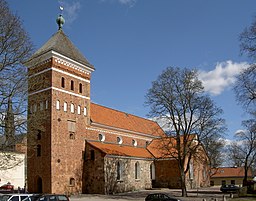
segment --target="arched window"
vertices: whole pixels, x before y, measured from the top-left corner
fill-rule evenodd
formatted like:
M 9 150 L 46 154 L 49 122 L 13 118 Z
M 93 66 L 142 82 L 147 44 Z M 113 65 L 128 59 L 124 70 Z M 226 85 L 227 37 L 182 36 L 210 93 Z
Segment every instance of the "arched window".
M 64 88 L 65 88 L 65 78 L 63 76 L 61 79 L 61 87 Z
M 40 157 L 41 155 L 41 145 L 37 145 L 37 156 Z
M 46 100 L 45 103 L 45 109 L 48 109 L 48 100 Z
M 139 179 L 140 177 L 140 166 L 139 162 L 136 162 L 135 165 L 135 179 Z
M 75 186 L 75 179 L 74 178 L 70 178 L 69 183 L 70 186 Z
M 70 107 L 71 113 L 74 113 L 75 111 L 74 107 L 75 109 L 75 107 L 73 103 L 71 103 L 71 109 Z
M 38 130 L 37 135 L 37 140 L 41 140 L 41 135 L 42 131 L 40 130 Z
M 81 83 L 79 83 L 79 93 L 82 93 L 82 88 L 83 88 Z
M 63 108 L 66 113 L 67 111 L 67 102 L 64 102 L 64 108 Z
M 79 104 L 77 108 L 77 112 L 80 116 L 81 112 L 81 106 Z
M 151 180 L 155 180 L 155 167 L 154 163 L 151 163 L 150 166 L 150 176 Z
M 40 105 L 40 110 L 41 112 L 44 108 L 44 104 L 41 100 Z
M 87 109 L 88 108 L 84 107 L 84 116 L 87 116 Z
M 33 106 L 33 112 L 36 112 L 37 110 L 37 106 L 36 102 Z
M 74 90 L 74 82 L 75 81 L 71 80 L 71 90 Z
M 122 180 L 122 178 L 123 174 L 122 176 L 123 171 L 123 167 L 121 161 L 118 161 L 116 165 L 117 169 L 116 168 L 117 172 L 117 180 Z
M 59 110 L 60 108 L 60 101 L 58 99 L 56 102 L 56 109 Z

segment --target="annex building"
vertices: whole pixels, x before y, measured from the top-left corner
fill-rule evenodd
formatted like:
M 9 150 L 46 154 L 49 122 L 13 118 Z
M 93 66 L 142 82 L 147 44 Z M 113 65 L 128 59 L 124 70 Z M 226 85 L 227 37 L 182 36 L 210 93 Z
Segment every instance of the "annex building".
M 58 193 L 95 193 L 106 194 L 158 187 L 180 188 L 180 184 L 178 166 L 172 158 L 155 156 L 157 146 L 151 146 L 153 142 L 165 137 L 165 133 L 156 122 L 90 102 L 90 93 L 91 77 L 95 68 L 80 52 L 63 32 L 62 27 L 63 19 L 61 15 L 58 19 L 59 29 L 40 49 L 36 51 L 26 63 L 28 70 L 29 80 L 28 85 L 29 89 L 28 100 L 28 130 L 27 153 L 27 186 L 29 192 Z M 191 165 L 191 174 L 190 181 L 191 187 L 209 185 L 209 178 L 204 174 L 208 163 L 195 164 Z

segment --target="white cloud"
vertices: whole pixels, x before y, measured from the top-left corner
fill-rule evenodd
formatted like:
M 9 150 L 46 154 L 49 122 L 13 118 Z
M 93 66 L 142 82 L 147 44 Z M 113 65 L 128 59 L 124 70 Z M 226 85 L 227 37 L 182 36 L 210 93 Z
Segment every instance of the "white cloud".
M 216 65 L 214 70 L 208 72 L 206 71 L 199 71 L 199 79 L 201 80 L 206 91 L 213 95 L 217 95 L 221 94 L 224 90 L 234 84 L 236 79 L 235 77 L 240 73 L 242 69 L 248 67 L 248 63 L 244 62 L 239 63 L 233 62 L 229 60 L 230 61 L 221 62 Z
M 69 25 L 73 23 L 76 19 L 78 16 L 78 11 L 80 10 L 81 6 L 80 2 L 78 1 L 73 1 L 69 2 L 66 0 L 59 0 L 59 4 L 64 8 L 63 12 L 64 18 L 67 24 Z
M 100 0 L 103 2 L 116 2 L 129 7 L 131 8 L 132 7 L 136 4 L 137 0 Z

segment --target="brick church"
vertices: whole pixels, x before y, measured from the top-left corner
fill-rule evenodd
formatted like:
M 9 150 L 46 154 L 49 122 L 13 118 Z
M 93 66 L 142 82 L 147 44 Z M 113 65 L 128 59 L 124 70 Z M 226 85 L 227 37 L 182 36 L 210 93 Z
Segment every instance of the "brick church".
M 27 163 L 27 187 L 29 192 L 48 193 L 95 193 L 106 194 L 158 187 L 180 188 L 180 184 L 178 167 L 174 160 L 157 156 L 157 146 L 152 146 L 160 139 L 166 137 L 165 133 L 156 122 L 90 102 L 90 92 L 91 76 L 95 68 L 80 52 L 63 32 L 62 27 L 64 20 L 61 15 L 57 20 L 60 29 L 38 50 L 32 56 L 26 63 L 28 70 L 28 118 Z M 199 164 L 193 163 L 194 185 L 204 186 L 209 184 L 209 179 L 205 175 L 206 163 Z

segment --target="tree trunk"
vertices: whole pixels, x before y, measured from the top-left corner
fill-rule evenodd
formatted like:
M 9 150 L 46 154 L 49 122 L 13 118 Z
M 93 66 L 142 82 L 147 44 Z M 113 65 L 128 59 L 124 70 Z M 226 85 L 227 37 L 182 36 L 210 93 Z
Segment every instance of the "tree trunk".
M 244 175 L 243 182 L 243 186 L 247 186 L 247 180 L 248 174 L 248 170 L 245 166 L 244 169 Z M 247 163 L 246 164 L 247 166 Z
M 181 168 L 181 185 L 182 193 L 182 197 L 187 197 L 186 181 L 185 173 L 184 172 L 184 168 Z

